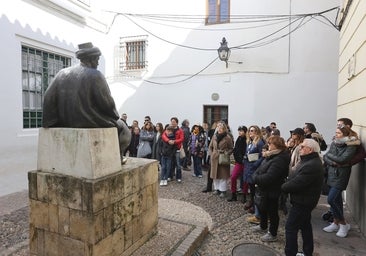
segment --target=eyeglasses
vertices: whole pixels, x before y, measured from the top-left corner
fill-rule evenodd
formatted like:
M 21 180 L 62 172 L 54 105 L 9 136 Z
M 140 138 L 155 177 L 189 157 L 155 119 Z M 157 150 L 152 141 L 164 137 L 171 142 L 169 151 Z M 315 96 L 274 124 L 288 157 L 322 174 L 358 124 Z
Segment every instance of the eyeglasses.
M 338 123 L 337 128 L 342 129 L 346 126 L 343 124 L 339 124 Z

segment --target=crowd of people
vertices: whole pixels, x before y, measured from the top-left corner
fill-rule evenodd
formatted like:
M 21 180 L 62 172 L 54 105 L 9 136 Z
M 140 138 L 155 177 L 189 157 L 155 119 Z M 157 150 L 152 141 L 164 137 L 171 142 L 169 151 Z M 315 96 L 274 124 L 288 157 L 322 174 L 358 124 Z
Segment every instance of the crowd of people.
M 335 129 L 335 136 L 328 145 L 313 123 L 305 123 L 303 128 L 298 127 L 290 131 L 290 137 L 285 140 L 274 122 L 266 127 L 255 125 L 238 127 L 238 138 L 234 137 L 226 120 L 214 122 L 209 130 L 207 123 L 193 125 L 191 129 L 188 119 L 183 120 L 179 128 L 178 117 L 172 117 L 169 124 L 163 127 L 162 123 L 153 124 L 150 117 L 146 116 L 142 127 L 140 129 L 136 119 L 130 127 L 132 135 L 131 142 L 125 153 L 132 157 L 152 158 L 159 161 L 160 179 L 160 186 L 166 186 L 174 177 L 178 183 L 182 182 L 182 170 L 191 170 L 194 177 L 202 178 L 203 166 L 207 171 L 207 186 L 202 192 L 210 192 L 230 202 L 237 201 L 239 192 L 241 193 L 244 211 L 254 214 L 246 220 L 255 224 L 252 228 L 253 232 L 262 233 L 261 240 L 265 242 L 277 241 L 277 233 L 279 225 L 279 211 L 283 210 L 286 215 L 285 233 L 286 237 L 285 256 L 313 255 L 314 247 L 311 219 L 311 212 L 316 206 L 322 192 L 327 193 L 327 199 L 330 209 L 322 218 L 330 223 L 322 230 L 329 233 L 336 232 L 336 236 L 345 238 L 351 228 L 344 217 L 342 192 L 347 188 L 352 166 L 365 159 L 365 152 L 357 133 L 352 130 L 352 121 L 348 118 L 340 118 Z M 302 233 L 302 249 L 298 248 L 298 231 Z M 127 115 L 123 114 L 121 119 L 126 122 Z

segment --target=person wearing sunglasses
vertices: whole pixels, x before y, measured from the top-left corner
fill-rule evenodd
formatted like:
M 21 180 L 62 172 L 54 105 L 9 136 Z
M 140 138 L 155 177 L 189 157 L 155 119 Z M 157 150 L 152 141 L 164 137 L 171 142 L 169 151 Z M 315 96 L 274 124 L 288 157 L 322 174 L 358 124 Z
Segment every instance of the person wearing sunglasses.
M 265 142 L 262 136 L 261 129 L 257 125 L 253 125 L 249 127 L 247 137 L 247 146 L 246 153 L 244 157 L 244 172 L 243 179 L 245 187 L 249 187 L 250 193 L 250 199 L 246 203 L 244 207 L 245 210 L 248 210 L 249 213 L 255 213 L 254 202 L 255 184 L 252 178 L 253 174 L 260 165 L 263 159 L 262 154 L 262 150 L 265 144 Z M 260 220 L 258 210 L 254 216 L 247 218 L 248 222 L 258 224 Z

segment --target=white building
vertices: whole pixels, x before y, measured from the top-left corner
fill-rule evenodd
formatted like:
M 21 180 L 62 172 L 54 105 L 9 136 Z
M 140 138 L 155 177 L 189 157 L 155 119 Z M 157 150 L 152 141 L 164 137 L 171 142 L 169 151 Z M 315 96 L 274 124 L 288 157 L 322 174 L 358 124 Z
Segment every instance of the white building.
M 260 0 L 256 1 L 242 0 L 134 1 L 92 0 L 88 1 L 66 0 L 15 0 L 0 9 L 0 33 L 2 40 L 1 54 L 6 61 L 1 62 L 0 71 L 2 77 L 0 102 L 3 124 L 1 128 L 0 165 L 1 184 L 0 195 L 27 187 L 26 172 L 36 168 L 38 129 L 41 120 L 42 92 L 58 69 L 63 65 L 77 64 L 74 54 L 78 44 L 90 41 L 101 49 L 103 56 L 99 69 L 105 73 L 120 113 L 127 112 L 129 124 L 134 118 L 142 122 L 145 115 L 150 115 L 153 122 L 168 123 L 171 116 L 177 116 L 181 121 L 186 118 L 192 123 L 212 122 L 226 117 L 236 136 L 236 129 L 240 124 L 266 126 L 274 120 L 286 139 L 289 135 L 289 130 L 303 126 L 305 122 L 313 122 L 329 143 L 336 123 L 339 31 L 334 28 L 338 10 L 339 0 Z M 231 53 L 228 64 L 217 59 L 217 50 L 223 37 L 227 39 Z
M 366 28 L 365 18 L 366 16 L 366 2 L 362 0 L 344 0 L 342 3 L 342 15 L 340 15 L 340 23 L 342 24 L 340 34 L 339 65 L 338 97 L 337 108 L 337 118 L 347 117 L 353 120 L 353 125 L 352 129 L 357 132 L 361 139 L 364 147 L 366 144 L 366 117 L 364 113 L 366 106 L 366 90 L 365 86 L 366 62 L 366 37 L 364 32 Z M 350 180 L 347 189 L 346 202 L 361 230 L 361 234 L 365 234 L 366 230 L 365 197 L 366 197 L 365 182 L 365 162 L 353 166 Z

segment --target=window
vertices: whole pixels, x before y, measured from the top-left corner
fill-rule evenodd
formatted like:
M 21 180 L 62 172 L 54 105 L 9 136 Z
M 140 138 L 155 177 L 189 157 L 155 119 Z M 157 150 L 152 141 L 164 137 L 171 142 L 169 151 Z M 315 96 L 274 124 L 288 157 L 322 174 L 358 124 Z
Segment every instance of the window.
M 147 43 L 146 36 L 139 36 L 135 37 L 121 38 L 120 43 L 121 54 L 120 71 L 131 71 L 142 70 L 147 67 L 146 54 L 146 49 Z
M 224 105 L 204 105 L 203 122 L 207 122 L 210 127 L 214 122 L 222 120 L 228 120 L 228 106 Z
M 34 128 L 41 127 L 42 121 L 42 109 L 44 93 L 51 81 L 59 71 L 63 68 L 71 66 L 71 58 L 65 57 L 26 46 L 22 46 L 22 91 L 23 113 L 23 128 Z
M 206 24 L 226 23 L 230 22 L 230 0 L 207 0 L 207 13 Z

